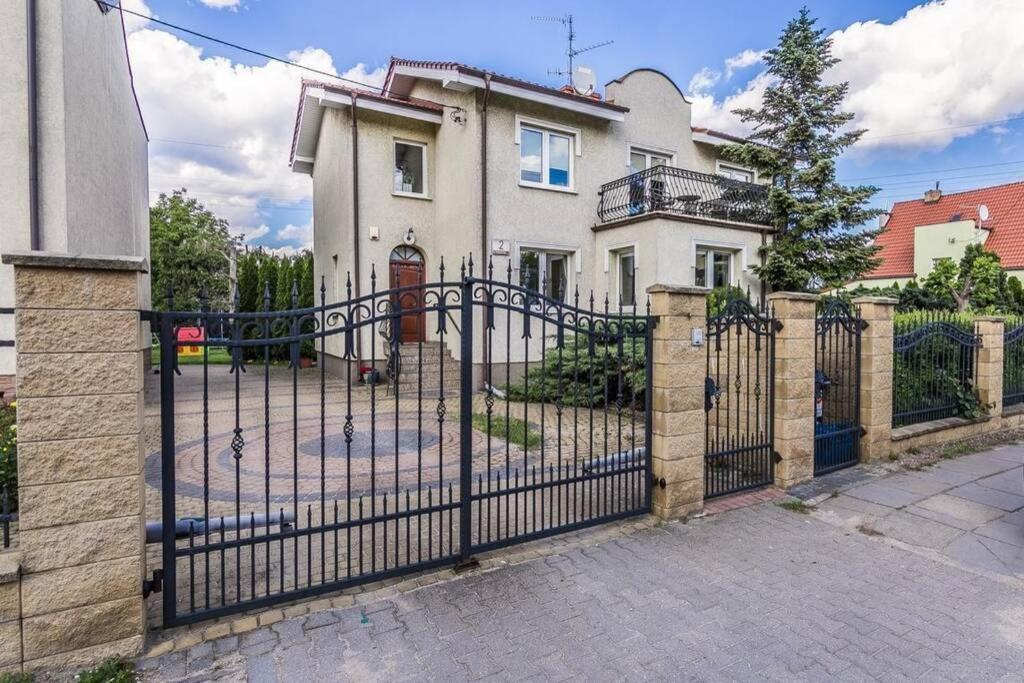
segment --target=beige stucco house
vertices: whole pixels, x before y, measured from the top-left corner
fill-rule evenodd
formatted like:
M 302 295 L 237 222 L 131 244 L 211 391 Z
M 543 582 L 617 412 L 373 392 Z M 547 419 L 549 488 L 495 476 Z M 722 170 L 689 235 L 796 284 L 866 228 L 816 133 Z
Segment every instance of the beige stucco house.
M 5 171 L 0 177 L 0 253 L 30 250 L 86 254 L 148 256 L 149 228 L 148 205 L 148 138 L 133 90 L 121 13 L 93 0 L 21 1 L 0 1 L 0 153 Z M 0 309 L 13 308 L 13 267 L 0 264 Z M 15 346 L 0 346 L 0 377 L 15 374 Z M 0 340 L 16 340 L 13 315 L 0 313 Z
M 477 263 L 488 258 L 503 279 L 510 263 L 514 282 L 568 301 L 575 290 L 617 303 L 644 305 L 644 288 L 656 282 L 707 287 L 730 284 L 757 292 L 760 285 L 750 269 L 771 232 L 765 209 L 763 180 L 752 171 L 722 162 L 717 151 L 730 137 L 691 125 L 691 104 L 671 78 L 653 69 L 636 69 L 608 83 L 602 96 L 555 89 L 456 63 L 392 59 L 384 87 L 376 92 L 317 82 L 303 83 L 290 165 L 313 178 L 315 270 L 325 277 L 329 301 L 343 299 L 347 274 L 355 279 L 357 293 L 369 292 L 371 265 L 376 267 L 378 289 L 394 285 L 397 278 L 437 279 L 440 260 L 456 265 L 470 252 Z M 330 338 L 326 351 L 337 356 L 340 340 Z M 412 326 L 409 334 L 431 334 Z

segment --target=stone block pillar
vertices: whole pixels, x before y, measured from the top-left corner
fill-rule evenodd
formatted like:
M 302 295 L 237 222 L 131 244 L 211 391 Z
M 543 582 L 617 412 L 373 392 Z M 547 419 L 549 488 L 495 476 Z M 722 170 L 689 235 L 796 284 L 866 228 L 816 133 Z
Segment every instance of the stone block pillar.
M 113 655 L 134 656 L 142 650 L 145 624 L 142 585 L 144 568 L 143 415 L 143 344 L 139 314 L 145 259 L 130 257 L 86 257 L 36 252 L 4 254 L 3 262 L 15 266 L 18 405 L 22 639 L 23 667 L 28 670 L 83 666 Z
M 893 324 L 896 299 L 883 297 L 860 297 L 853 300 L 867 326 L 862 332 L 861 349 L 860 416 L 864 434 L 861 440 L 861 462 L 876 461 L 889 455 L 892 449 Z
M 693 330 L 699 330 L 700 339 L 706 344 L 706 289 L 656 284 L 647 289 L 651 303 L 651 314 L 658 319 L 653 337 L 652 362 L 652 464 L 655 483 L 653 490 L 653 513 L 663 519 L 680 518 L 703 510 L 705 433 L 704 392 L 704 379 L 706 375 L 706 351 L 703 345 L 694 345 Z
M 775 484 L 783 489 L 813 478 L 814 432 L 815 317 L 818 294 L 777 292 L 768 295 L 768 300 L 782 326 L 776 334 L 775 367 L 774 447 L 780 458 L 775 467 Z
M 1005 320 L 1000 317 L 984 316 L 976 318 L 977 330 L 981 337 L 982 347 L 977 351 L 976 386 L 981 402 L 989 414 L 997 419 L 992 428 L 999 428 L 1003 405 L 1003 377 Z

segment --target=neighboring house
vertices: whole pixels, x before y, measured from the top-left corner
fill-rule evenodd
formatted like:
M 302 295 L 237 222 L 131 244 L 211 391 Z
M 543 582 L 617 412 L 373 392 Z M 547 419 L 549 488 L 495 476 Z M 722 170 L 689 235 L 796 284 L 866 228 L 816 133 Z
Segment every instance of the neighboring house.
M 0 154 L 6 169 L 0 181 L 0 252 L 35 250 L 70 253 L 149 256 L 148 139 L 133 89 L 121 13 L 93 0 L 13 0 L 0 2 Z M 0 310 L 14 307 L 13 267 L 0 265 Z M 15 348 L 0 345 L 0 377 L 15 374 Z M 0 341 L 15 338 L 13 315 L 0 313 Z
M 376 266 L 378 288 L 437 279 L 440 257 L 452 269 L 468 254 L 493 260 L 495 273 L 504 279 L 510 260 L 514 282 L 569 302 L 577 286 L 585 299 L 592 289 L 599 300 L 645 303 L 645 288 L 655 282 L 706 287 L 729 284 L 759 292 L 759 284 L 751 269 L 770 234 L 764 187 L 753 171 L 720 161 L 717 147 L 736 138 L 691 126 L 691 105 L 675 83 L 659 71 L 639 68 L 606 84 L 605 97 L 546 87 L 457 63 L 392 59 L 383 89 L 373 92 L 318 82 L 303 82 L 291 155 L 292 170 L 313 175 L 315 272 L 326 277 L 329 301 L 344 298 L 346 273 L 353 274 L 355 293 L 368 293 L 371 263 Z M 403 325 L 407 343 L 429 334 L 424 325 Z M 329 338 L 327 352 L 337 356 L 340 341 Z
M 848 285 L 852 287 L 862 284 L 868 287 L 889 286 L 895 282 L 902 286 L 913 279 L 923 280 L 931 271 L 937 259 L 948 258 L 958 263 L 969 244 L 979 243 L 999 256 L 1004 270 L 1024 280 L 1024 181 L 944 195 L 939 189 L 928 190 L 922 199 L 899 202 L 895 204 L 876 241 L 880 247 L 881 264 L 863 279 Z

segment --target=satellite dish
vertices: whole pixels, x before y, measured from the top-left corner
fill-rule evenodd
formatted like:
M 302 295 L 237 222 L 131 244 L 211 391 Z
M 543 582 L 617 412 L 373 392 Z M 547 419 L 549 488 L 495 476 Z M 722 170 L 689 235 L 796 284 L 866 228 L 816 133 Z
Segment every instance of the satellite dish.
M 576 66 L 571 75 L 571 81 L 574 91 L 578 94 L 584 96 L 589 96 L 595 92 L 596 84 L 596 79 L 593 70 L 585 66 Z
M 978 206 L 978 213 L 979 217 L 982 222 L 989 220 L 989 211 L 986 205 L 983 204 Z

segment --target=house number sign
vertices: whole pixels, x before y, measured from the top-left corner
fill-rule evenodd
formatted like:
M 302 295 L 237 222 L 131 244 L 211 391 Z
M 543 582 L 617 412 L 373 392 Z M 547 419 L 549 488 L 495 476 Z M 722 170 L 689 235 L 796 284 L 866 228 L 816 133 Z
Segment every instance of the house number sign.
M 505 239 L 492 239 L 491 253 L 494 255 L 509 255 L 509 240 Z

